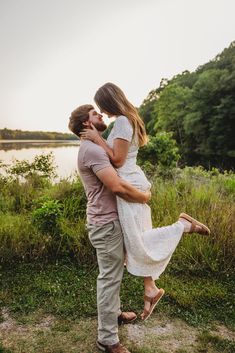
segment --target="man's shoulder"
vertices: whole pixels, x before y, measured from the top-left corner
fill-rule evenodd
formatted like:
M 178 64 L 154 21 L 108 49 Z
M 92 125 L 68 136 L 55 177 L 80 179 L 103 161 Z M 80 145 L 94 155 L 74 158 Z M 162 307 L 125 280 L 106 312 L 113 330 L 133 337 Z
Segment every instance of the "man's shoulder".
M 102 169 L 104 167 L 111 166 L 111 164 L 108 156 L 104 150 L 103 148 L 96 144 L 91 141 L 86 140 L 81 143 L 79 150 L 78 157 L 78 165 L 79 169 L 88 168 L 92 168 L 97 171 L 98 169 Z
M 83 154 L 87 157 L 95 155 L 96 156 L 101 156 L 106 155 L 106 153 L 102 147 L 98 145 L 93 142 L 88 140 L 85 140 L 81 142 L 79 150 L 79 155 Z

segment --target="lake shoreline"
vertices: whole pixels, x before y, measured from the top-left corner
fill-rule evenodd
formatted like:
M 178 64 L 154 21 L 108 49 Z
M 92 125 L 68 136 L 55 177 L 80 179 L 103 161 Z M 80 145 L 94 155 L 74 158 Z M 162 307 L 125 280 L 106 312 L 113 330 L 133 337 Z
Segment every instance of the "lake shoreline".
M 76 139 L 56 139 L 58 140 L 50 139 L 0 139 L 0 143 L 4 143 L 13 142 L 11 143 L 18 142 L 23 142 L 21 143 L 28 142 L 49 142 L 47 143 L 54 142 L 58 142 L 58 143 L 62 142 L 66 143 L 73 142 L 79 142 L 80 144 L 80 140 Z
M 77 163 L 76 165 L 78 151 L 80 143 L 80 140 L 0 140 L 0 161 L 4 164 L 6 164 L 10 166 L 14 165 L 15 161 L 17 160 L 21 161 L 26 160 L 32 162 L 37 155 L 46 154 L 52 153 L 54 158 L 54 163 L 56 166 L 56 173 L 59 178 L 64 178 L 69 177 L 74 174 L 77 168 Z

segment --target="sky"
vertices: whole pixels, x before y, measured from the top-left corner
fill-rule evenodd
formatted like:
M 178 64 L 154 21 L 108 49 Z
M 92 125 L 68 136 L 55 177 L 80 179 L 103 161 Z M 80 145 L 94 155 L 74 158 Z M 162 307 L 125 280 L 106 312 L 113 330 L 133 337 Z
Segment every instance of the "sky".
M 83 0 L 0 0 L 0 119 L 0 128 L 69 132 L 67 127 L 70 114 L 78 105 L 94 103 L 93 98 L 97 89 L 106 82 L 112 82 L 118 85 L 125 93 L 127 97 L 135 106 L 139 106 L 151 90 L 159 86 L 161 78 L 169 78 L 185 70 L 193 71 L 200 65 L 212 59 L 235 39 L 235 27 L 234 22 L 235 0 Z

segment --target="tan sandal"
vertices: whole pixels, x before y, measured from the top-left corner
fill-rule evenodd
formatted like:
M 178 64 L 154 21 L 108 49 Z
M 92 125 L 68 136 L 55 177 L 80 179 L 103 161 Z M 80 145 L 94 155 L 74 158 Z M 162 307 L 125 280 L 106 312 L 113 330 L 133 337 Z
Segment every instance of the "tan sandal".
M 164 294 L 165 292 L 166 291 L 162 288 L 160 288 L 157 295 L 154 297 L 150 297 L 146 295 L 144 297 L 144 301 L 146 301 L 150 302 L 150 309 L 148 310 L 144 309 L 143 314 L 143 321 L 145 321 L 149 318 L 153 311 L 155 307 Z
M 204 235 L 210 235 L 210 230 L 207 226 L 200 222 L 195 219 L 187 214 L 183 213 L 181 213 L 179 217 L 180 218 L 182 218 L 190 222 L 191 223 L 191 227 L 189 231 L 189 233 L 196 233 Z M 198 225 L 201 228 L 199 229 L 198 230 Z

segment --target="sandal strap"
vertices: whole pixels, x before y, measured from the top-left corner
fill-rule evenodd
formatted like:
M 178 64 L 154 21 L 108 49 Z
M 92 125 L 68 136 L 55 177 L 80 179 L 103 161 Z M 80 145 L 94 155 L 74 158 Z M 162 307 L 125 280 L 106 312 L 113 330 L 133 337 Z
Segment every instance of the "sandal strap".
M 146 301 L 152 303 L 152 302 L 155 297 L 150 297 L 146 295 L 144 295 L 144 301 Z
M 190 232 L 194 233 L 196 230 L 197 223 L 192 220 L 191 223 Z
M 210 234 L 210 229 L 202 223 L 200 222 L 188 215 L 183 213 L 181 213 L 179 217 L 180 218 L 184 219 L 191 223 L 190 231 L 188 232 L 192 233 L 196 233 L 206 235 Z M 200 228 L 197 228 L 198 227 Z
M 190 232 L 192 233 L 207 234 L 208 232 L 205 227 L 206 226 L 201 225 L 196 222 L 192 221 L 191 224 Z M 200 227 L 200 230 L 197 228 Z

